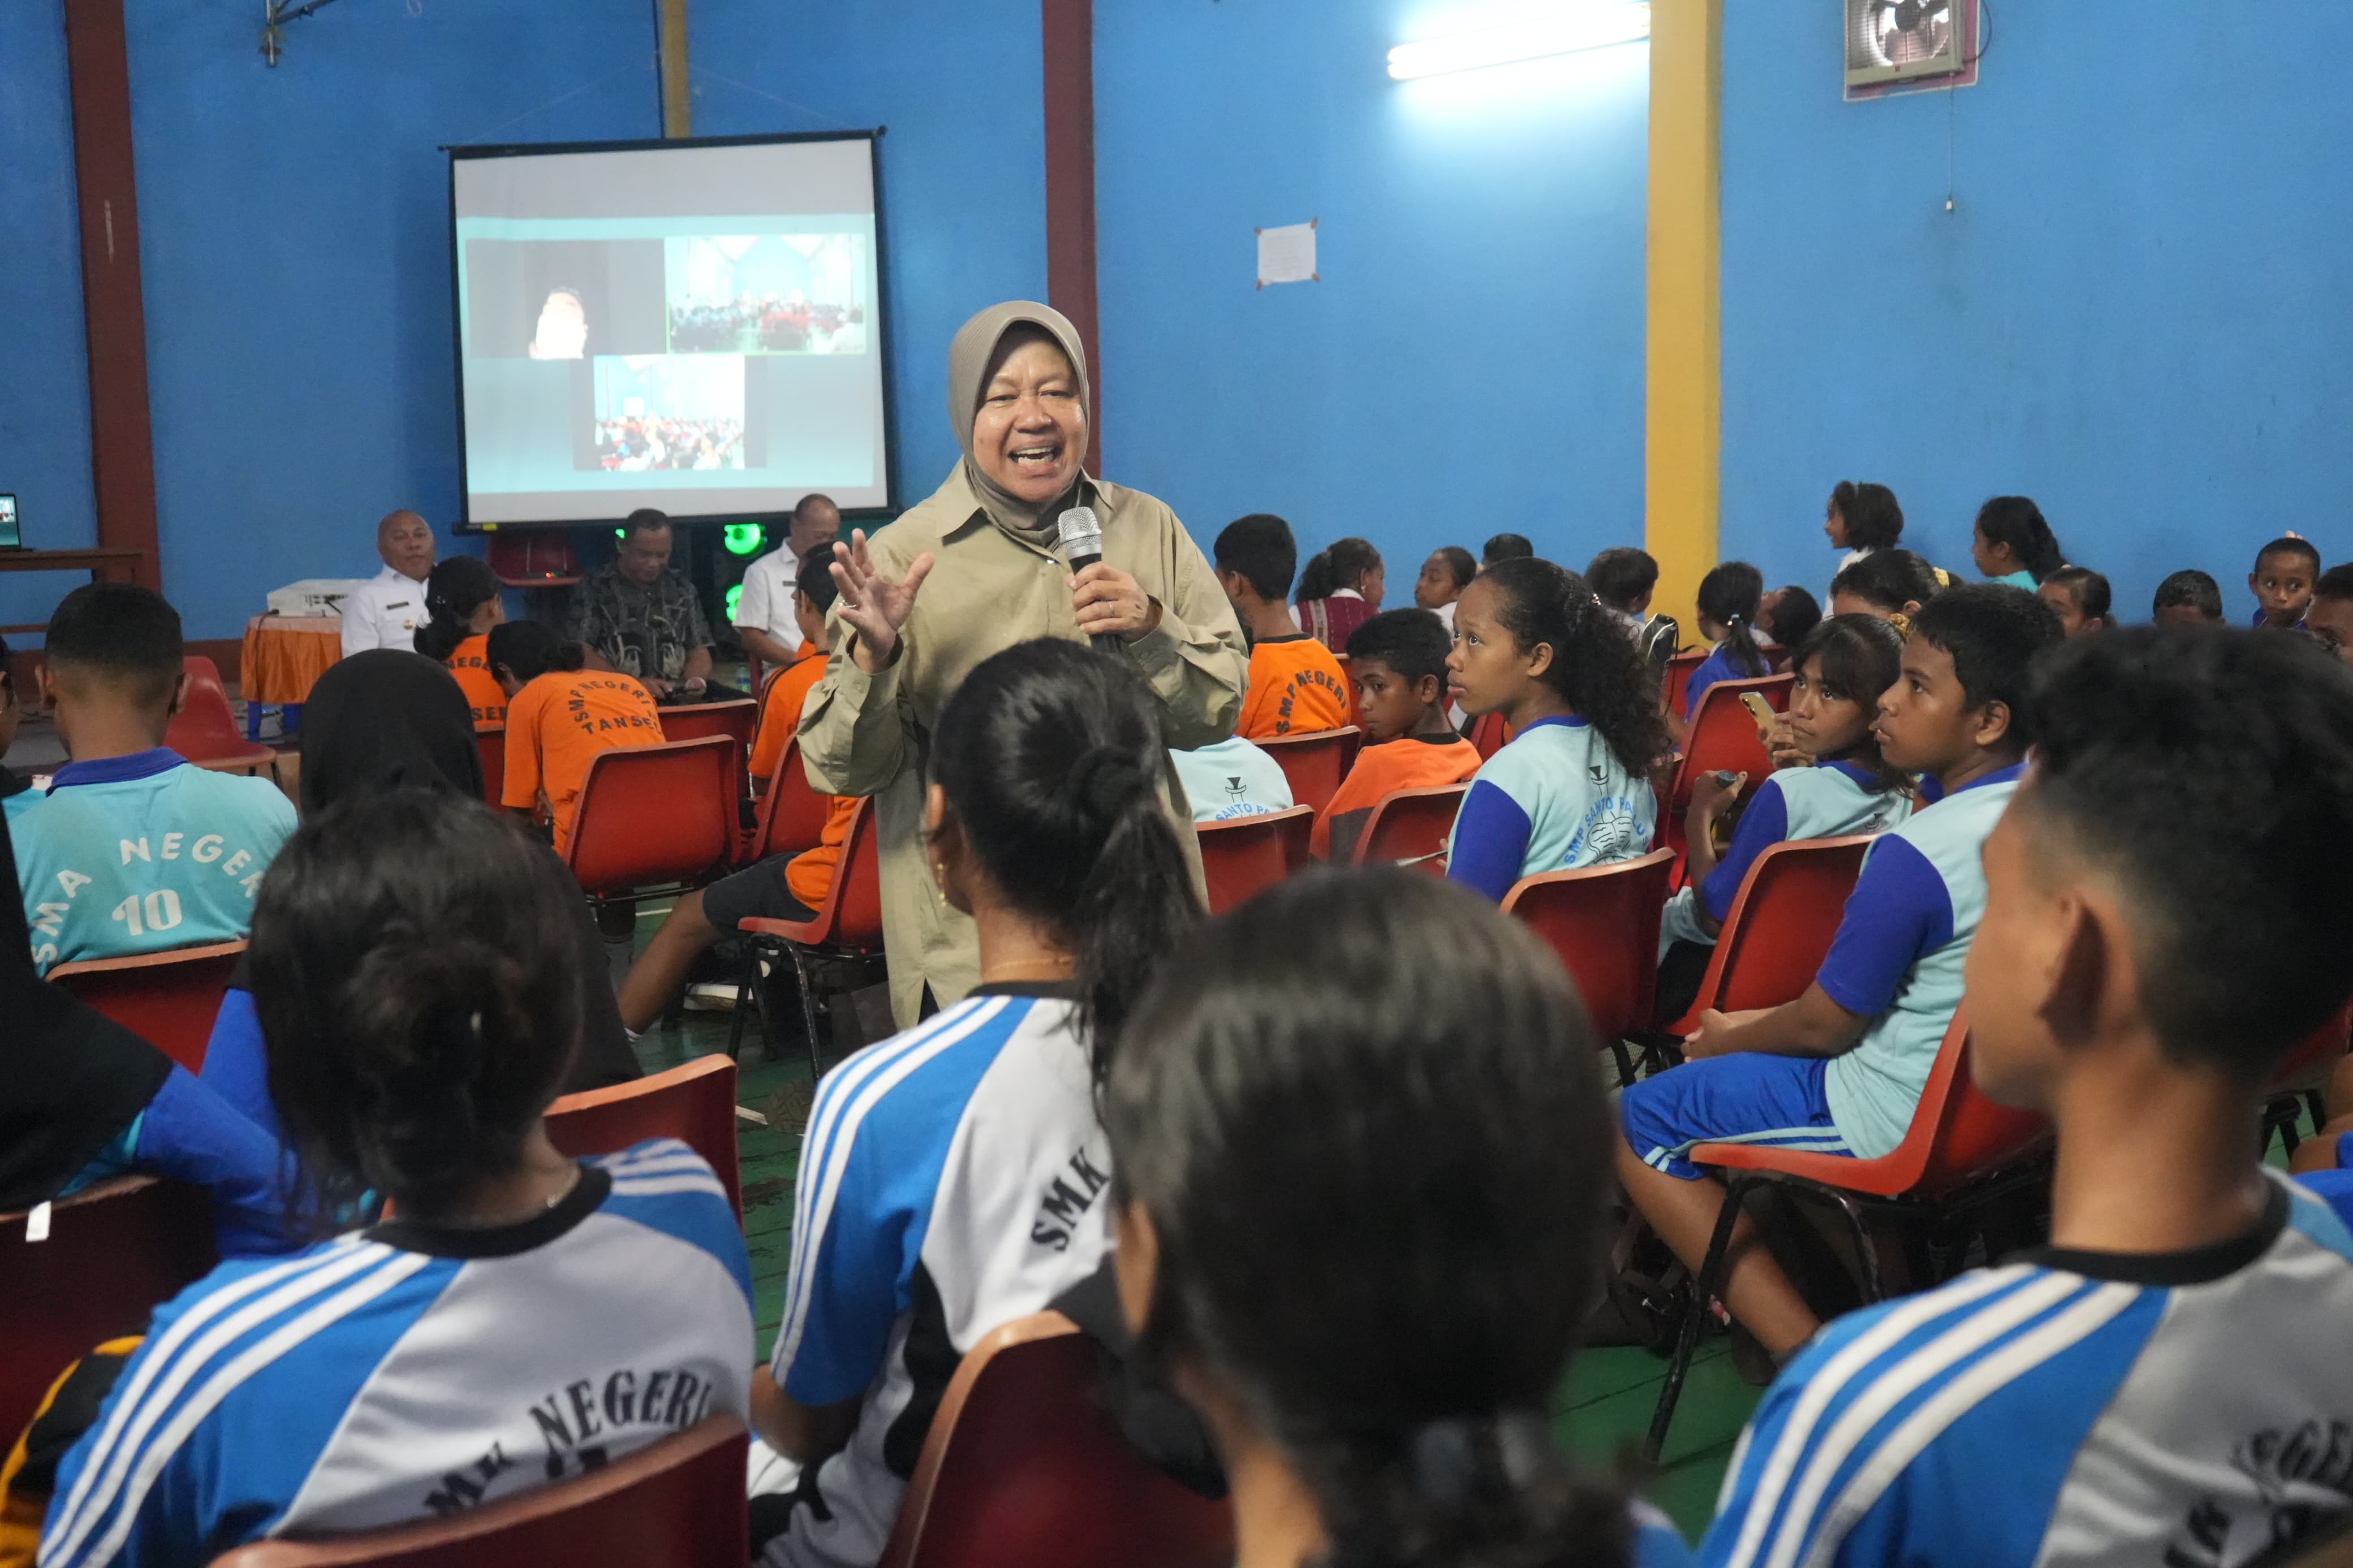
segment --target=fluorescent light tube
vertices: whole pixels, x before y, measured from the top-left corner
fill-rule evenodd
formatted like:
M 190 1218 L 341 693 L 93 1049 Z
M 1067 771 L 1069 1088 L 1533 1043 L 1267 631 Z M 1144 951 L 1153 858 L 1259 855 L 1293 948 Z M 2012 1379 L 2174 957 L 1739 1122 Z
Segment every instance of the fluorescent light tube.
M 1517 62 L 1644 39 L 1651 35 L 1651 8 L 1645 0 L 1605 0 L 1575 5 L 1564 16 L 1398 45 L 1388 53 L 1388 74 L 1399 80 Z

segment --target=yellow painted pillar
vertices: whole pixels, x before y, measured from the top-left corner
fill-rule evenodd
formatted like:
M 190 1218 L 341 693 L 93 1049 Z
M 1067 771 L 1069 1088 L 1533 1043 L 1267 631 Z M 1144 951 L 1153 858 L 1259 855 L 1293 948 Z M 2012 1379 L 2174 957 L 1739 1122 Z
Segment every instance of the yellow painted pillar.
M 1694 598 L 1700 578 L 1717 562 L 1720 491 L 1720 140 L 1722 0 L 1651 0 L 1648 177 L 1646 391 L 1646 547 L 1662 569 L 1653 608 L 1678 618 L 1688 644 L 1695 640 Z
M 659 0 L 659 55 L 661 80 L 662 135 L 670 139 L 691 138 L 691 91 L 688 67 L 687 0 Z

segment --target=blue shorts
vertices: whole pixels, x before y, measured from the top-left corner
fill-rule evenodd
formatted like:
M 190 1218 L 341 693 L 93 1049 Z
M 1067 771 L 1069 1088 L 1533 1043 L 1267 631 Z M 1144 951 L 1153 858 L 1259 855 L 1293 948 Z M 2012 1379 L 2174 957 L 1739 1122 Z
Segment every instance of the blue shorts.
M 1695 1180 L 1704 1173 L 1683 1157 L 1694 1145 L 1708 1142 L 1751 1142 L 1820 1153 L 1851 1155 L 1852 1152 L 1833 1124 L 1825 1091 L 1827 1059 L 1738 1053 L 1684 1063 L 1624 1089 L 1618 1099 L 1621 1126 L 1630 1149 L 1649 1165 L 1683 1180 Z

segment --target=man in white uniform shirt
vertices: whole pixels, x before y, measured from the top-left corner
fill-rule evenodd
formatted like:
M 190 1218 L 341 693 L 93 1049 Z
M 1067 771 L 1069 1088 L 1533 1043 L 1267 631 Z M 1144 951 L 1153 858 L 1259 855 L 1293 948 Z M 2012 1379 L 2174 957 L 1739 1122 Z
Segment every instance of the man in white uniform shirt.
M 801 638 L 795 622 L 792 600 L 800 561 L 813 549 L 828 548 L 839 535 L 841 517 L 835 502 L 826 495 L 811 493 L 796 506 L 786 543 L 752 563 L 746 569 L 733 618 L 737 635 L 749 654 L 773 668 L 793 664 Z
M 376 545 L 385 568 L 340 605 L 342 655 L 347 658 L 363 651 L 382 647 L 415 651 L 414 632 L 429 620 L 425 601 L 426 579 L 435 562 L 436 544 L 430 525 L 417 512 L 404 509 L 388 513 L 378 524 Z

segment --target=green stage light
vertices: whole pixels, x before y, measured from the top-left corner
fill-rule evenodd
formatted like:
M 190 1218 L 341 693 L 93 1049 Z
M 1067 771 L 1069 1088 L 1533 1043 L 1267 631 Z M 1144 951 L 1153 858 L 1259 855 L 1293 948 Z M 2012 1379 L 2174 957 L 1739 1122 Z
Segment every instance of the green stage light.
M 741 556 L 755 553 L 762 544 L 762 529 L 759 524 L 725 524 L 723 536 L 725 548 L 732 553 Z
M 731 622 L 734 621 L 743 590 L 742 584 L 728 588 L 724 600 L 724 608 Z
M 615 533 L 617 540 L 626 541 L 628 534 L 627 528 L 617 528 Z

